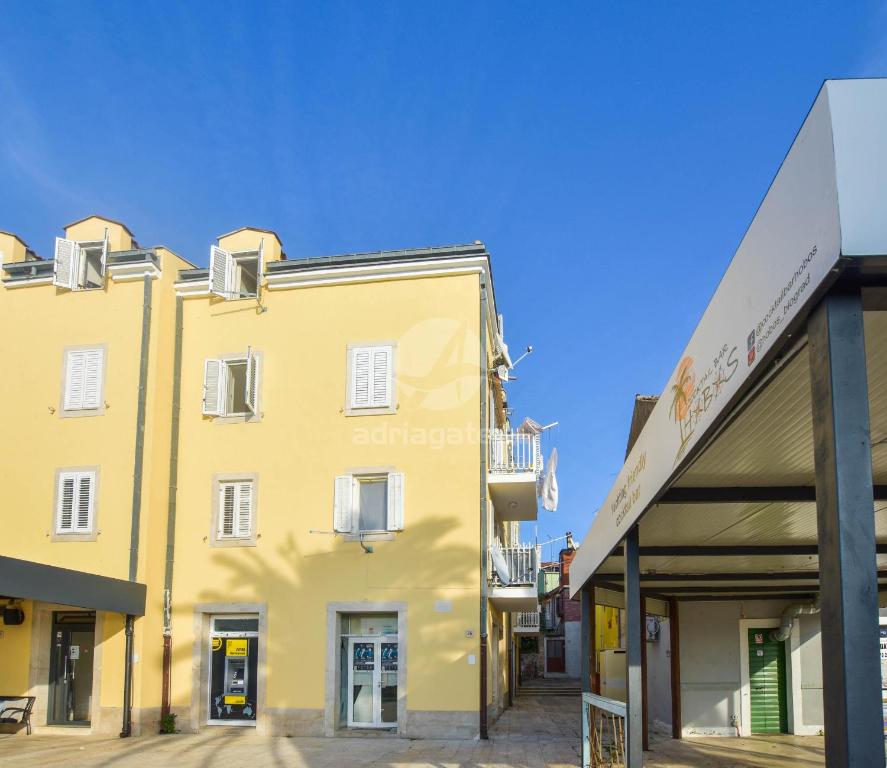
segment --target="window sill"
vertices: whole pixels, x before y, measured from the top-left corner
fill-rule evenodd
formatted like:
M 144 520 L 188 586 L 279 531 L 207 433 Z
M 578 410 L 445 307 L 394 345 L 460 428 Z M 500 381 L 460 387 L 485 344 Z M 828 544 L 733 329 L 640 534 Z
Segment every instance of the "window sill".
M 395 531 L 370 531 L 361 533 L 347 533 L 343 535 L 344 540 L 350 542 L 357 542 L 361 541 L 365 542 L 392 541 L 395 539 Z
M 258 415 L 249 413 L 247 414 L 235 414 L 220 416 L 208 416 L 215 424 L 257 423 L 262 421 L 261 415 Z
M 105 406 L 93 409 L 85 409 L 69 410 L 61 409 L 59 412 L 59 418 L 78 418 L 100 416 L 105 414 Z
M 398 406 L 390 406 L 371 408 L 354 408 L 349 406 L 345 408 L 344 414 L 346 417 L 396 414 L 398 410 Z
M 56 543 L 79 542 L 93 542 L 97 540 L 98 532 L 59 533 L 61 532 L 56 532 L 51 535 L 51 542 Z
M 244 538 L 231 537 L 221 538 L 217 537 L 210 540 L 210 546 L 214 548 L 248 547 L 257 547 L 257 538 L 253 535 L 252 537 Z

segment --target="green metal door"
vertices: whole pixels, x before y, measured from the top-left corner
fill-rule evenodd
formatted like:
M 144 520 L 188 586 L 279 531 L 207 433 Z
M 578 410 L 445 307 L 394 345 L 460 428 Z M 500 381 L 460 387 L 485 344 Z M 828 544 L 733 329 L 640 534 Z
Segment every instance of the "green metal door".
M 787 720 L 785 656 L 784 642 L 770 639 L 771 629 L 750 629 L 748 637 L 749 653 L 749 674 L 751 698 L 751 731 L 756 734 L 777 733 L 787 733 Z

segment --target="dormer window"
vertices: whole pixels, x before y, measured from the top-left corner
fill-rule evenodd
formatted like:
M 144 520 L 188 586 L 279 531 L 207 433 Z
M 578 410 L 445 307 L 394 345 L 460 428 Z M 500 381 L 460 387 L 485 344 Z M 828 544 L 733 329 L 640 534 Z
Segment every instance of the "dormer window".
M 210 288 L 211 292 L 225 299 L 252 298 L 258 297 L 263 265 L 263 242 L 261 242 L 257 251 L 229 252 L 215 246 L 211 246 L 210 263 Z
M 108 239 L 107 231 L 103 240 L 95 241 L 75 241 L 56 237 L 53 283 L 58 287 L 73 290 L 102 289 L 107 268 Z

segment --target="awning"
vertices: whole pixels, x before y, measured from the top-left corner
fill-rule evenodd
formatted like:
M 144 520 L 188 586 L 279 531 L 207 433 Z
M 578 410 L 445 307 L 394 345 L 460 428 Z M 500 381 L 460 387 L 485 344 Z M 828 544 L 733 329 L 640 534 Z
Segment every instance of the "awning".
M 12 598 L 35 600 L 89 609 L 141 616 L 145 614 L 146 586 L 141 583 L 107 577 L 4 556 L 0 556 L 0 594 Z

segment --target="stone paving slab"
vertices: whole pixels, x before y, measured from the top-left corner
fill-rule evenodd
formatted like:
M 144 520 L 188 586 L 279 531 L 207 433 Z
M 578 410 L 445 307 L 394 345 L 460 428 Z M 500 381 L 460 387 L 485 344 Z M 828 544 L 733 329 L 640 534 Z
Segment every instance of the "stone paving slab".
M 345 739 L 262 737 L 245 728 L 208 729 L 199 734 L 155 735 L 123 739 L 111 737 L 45 734 L 0 736 L 0 765 L 4 768 L 62 768 L 138 768 L 145 766 L 181 768 L 209 768 L 213 766 L 249 766 L 253 768 L 335 768 L 372 766 L 394 768 L 576 768 L 580 761 L 580 717 L 579 696 L 519 697 L 490 730 L 490 740 L 419 740 L 357 737 Z M 644 761 L 647 768 L 817 768 L 824 765 L 822 737 L 695 738 L 678 741 L 654 735 Z

